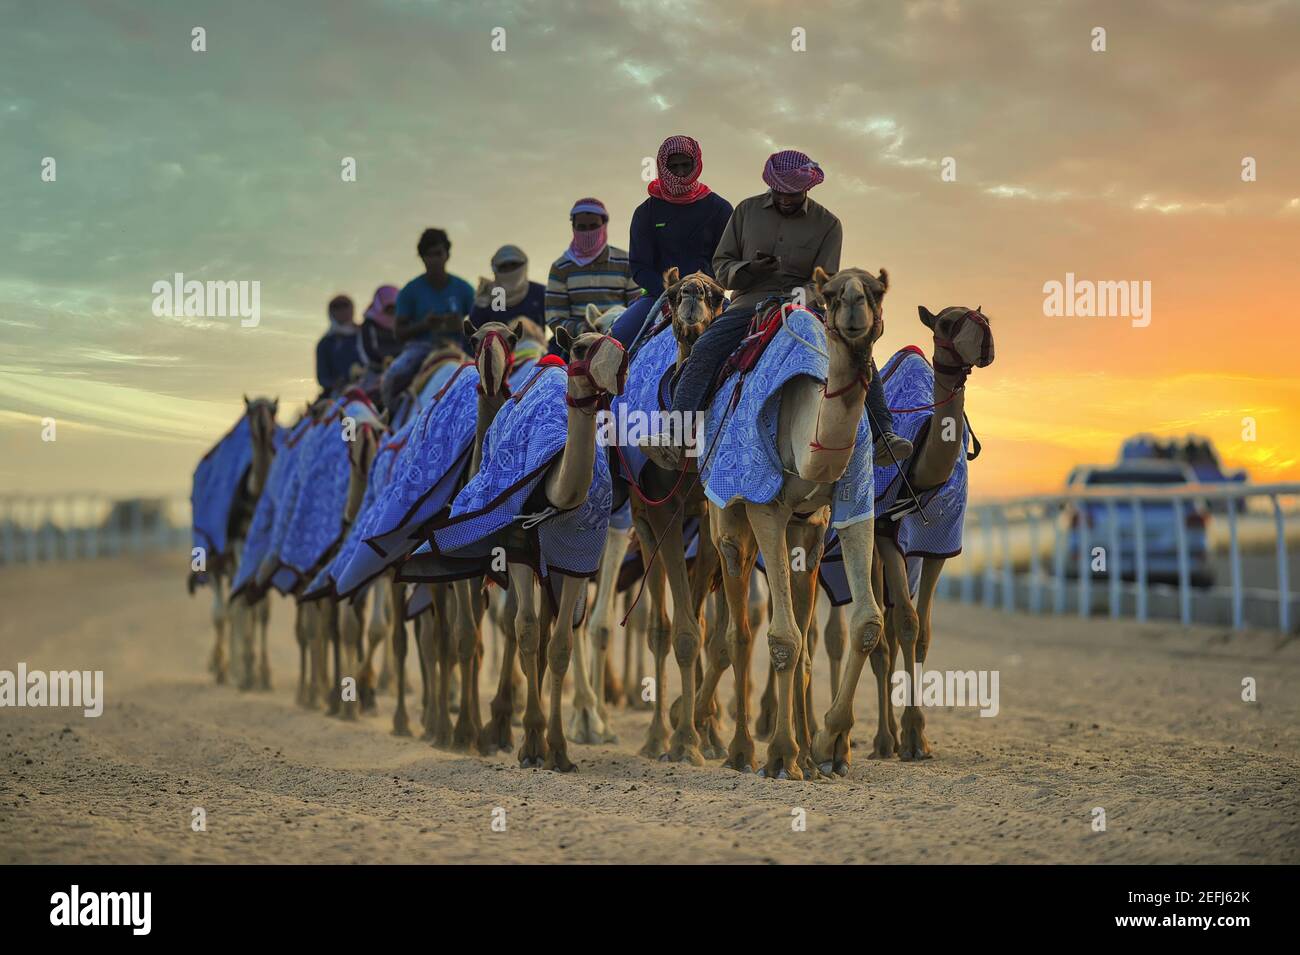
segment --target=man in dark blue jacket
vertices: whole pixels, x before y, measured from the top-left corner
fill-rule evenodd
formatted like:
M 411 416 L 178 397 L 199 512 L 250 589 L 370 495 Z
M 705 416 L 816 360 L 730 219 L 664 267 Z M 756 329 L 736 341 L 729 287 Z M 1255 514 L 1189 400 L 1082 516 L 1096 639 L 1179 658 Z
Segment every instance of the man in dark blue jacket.
M 629 256 L 633 279 L 642 287 L 644 294 L 619 317 L 611 334 L 627 347 L 638 334 L 654 302 L 663 291 L 663 274 L 674 266 L 685 276 L 700 271 L 713 276 L 712 257 L 732 213 L 732 205 L 698 181 L 702 170 L 702 152 L 698 142 L 688 136 L 678 135 L 667 138 L 660 147 L 656 157 L 658 177 L 648 185 L 649 196 L 635 211 L 631 222 Z
M 337 295 L 328 304 L 330 328 L 318 343 L 316 351 L 316 377 L 322 389 L 328 394 L 338 394 L 349 382 L 353 365 L 362 364 L 358 344 L 358 327 L 354 321 L 354 303 L 347 295 Z

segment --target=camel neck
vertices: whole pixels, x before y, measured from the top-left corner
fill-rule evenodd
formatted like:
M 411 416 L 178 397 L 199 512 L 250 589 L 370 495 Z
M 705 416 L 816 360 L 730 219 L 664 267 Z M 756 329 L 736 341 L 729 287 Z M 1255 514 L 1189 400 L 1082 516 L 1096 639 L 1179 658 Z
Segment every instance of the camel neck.
M 817 483 L 832 483 L 842 476 L 852 457 L 862 416 L 865 408 L 866 388 L 864 382 L 869 381 L 870 355 L 855 355 L 837 336 L 828 336 L 829 367 L 826 387 L 812 393 L 816 397 L 809 402 L 811 408 L 801 409 L 794 419 L 794 444 L 796 469 L 801 478 Z
M 482 463 L 483 445 L 486 433 L 495 418 L 507 399 L 504 392 L 493 396 L 478 394 L 476 422 L 476 433 L 469 475 L 470 479 L 479 472 Z
M 567 410 L 567 428 L 566 441 L 559 461 L 551 470 L 546 483 L 547 500 L 554 506 L 562 510 L 572 509 L 585 501 L 591 482 L 595 456 L 596 415 L 587 410 L 570 406 Z
M 963 450 L 965 385 L 957 385 L 959 373 L 934 371 L 934 372 L 932 400 L 934 404 L 933 417 L 924 439 L 919 447 L 914 449 L 912 460 L 913 484 L 918 488 L 940 486 L 951 476 L 959 455 Z M 936 345 L 932 354 L 932 363 L 947 364 L 943 359 L 948 351 Z

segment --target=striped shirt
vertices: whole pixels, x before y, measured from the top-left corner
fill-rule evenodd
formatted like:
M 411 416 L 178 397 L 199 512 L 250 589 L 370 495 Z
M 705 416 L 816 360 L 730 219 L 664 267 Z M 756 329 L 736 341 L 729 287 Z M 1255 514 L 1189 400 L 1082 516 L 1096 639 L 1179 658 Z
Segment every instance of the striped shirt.
M 603 310 L 615 305 L 628 305 L 638 297 L 640 290 L 632 276 L 627 252 L 608 245 L 601 255 L 585 266 L 578 265 L 565 254 L 551 266 L 545 297 L 545 321 L 552 329 L 560 322 L 568 323 L 568 330 L 572 332 L 585 319 L 586 307 L 590 303 Z

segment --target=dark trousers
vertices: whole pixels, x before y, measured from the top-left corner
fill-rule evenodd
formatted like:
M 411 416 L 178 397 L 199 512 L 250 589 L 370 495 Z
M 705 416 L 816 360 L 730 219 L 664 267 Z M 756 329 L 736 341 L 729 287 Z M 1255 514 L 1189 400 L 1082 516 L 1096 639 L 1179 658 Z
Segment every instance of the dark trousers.
M 745 337 L 755 309 L 751 306 L 729 308 L 713 321 L 696 342 L 682 369 L 673 396 L 672 411 L 704 411 L 707 392 L 718 371 L 726 360 L 739 346 Z M 887 407 L 884 391 L 873 360 L 871 382 L 867 397 L 867 405 L 873 434 L 877 435 L 892 430 L 892 417 Z

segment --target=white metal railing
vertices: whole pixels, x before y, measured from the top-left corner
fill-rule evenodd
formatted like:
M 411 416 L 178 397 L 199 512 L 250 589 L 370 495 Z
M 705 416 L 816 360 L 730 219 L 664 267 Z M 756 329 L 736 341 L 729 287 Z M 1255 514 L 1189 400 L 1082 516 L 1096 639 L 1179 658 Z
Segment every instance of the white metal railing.
M 1201 502 L 1226 504 L 1222 514 L 1214 513 L 1211 521 L 1227 523 L 1228 586 L 1209 593 L 1226 597 L 1233 629 L 1246 627 L 1246 601 L 1275 603 L 1277 629 L 1289 634 L 1293 619 L 1287 534 L 1300 539 L 1300 519 L 1287 523 L 1300 499 L 1300 483 L 1156 485 L 1081 488 L 1062 493 L 971 504 L 967 511 L 966 553 L 952 561 L 951 573 L 941 581 L 940 597 L 1016 610 L 1065 614 L 1073 588 L 1078 615 L 1088 617 L 1093 611 L 1094 598 L 1090 554 L 1096 544 L 1107 549 L 1106 609 L 1113 620 L 1123 616 L 1124 597 L 1132 596 L 1134 619 L 1147 622 L 1151 614 L 1152 586 L 1149 580 L 1147 532 L 1141 503 L 1167 502 L 1172 506 L 1177 570 L 1177 620 L 1186 625 L 1195 620 L 1186 517 L 1188 507 Z M 1070 533 L 1063 515 L 1085 503 L 1105 508 L 1105 539 L 1090 539 L 1090 520 L 1077 523 L 1077 578 L 1072 589 L 1066 573 Z M 1243 543 L 1272 549 L 1276 590 L 1247 588 L 1243 572 Z M 1123 567 L 1119 518 L 1124 509 L 1132 519 L 1133 567 Z M 1050 527 L 1052 550 L 1045 549 L 1043 525 Z M 1126 569 L 1135 578 L 1131 586 L 1122 579 Z M 970 546 L 974 535 L 980 540 L 978 553 Z M 1044 558 L 1051 559 L 1051 574 L 1045 573 Z M 1013 527 L 1019 539 L 1013 547 Z
M 188 498 L 177 495 L 111 496 L 92 491 L 55 494 L 0 493 L 0 564 L 96 558 L 186 548 L 190 539 L 190 510 Z

